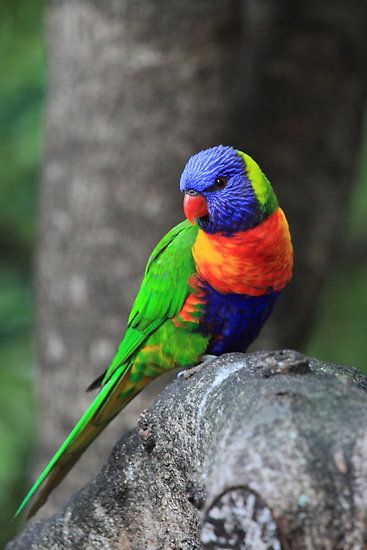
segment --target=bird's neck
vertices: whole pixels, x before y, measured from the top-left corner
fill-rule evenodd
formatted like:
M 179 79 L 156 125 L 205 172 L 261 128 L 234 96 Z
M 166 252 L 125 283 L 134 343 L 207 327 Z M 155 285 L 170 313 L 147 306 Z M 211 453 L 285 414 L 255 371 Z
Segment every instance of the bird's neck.
M 243 231 L 237 232 L 230 236 L 226 236 L 222 233 L 208 234 L 200 229 L 192 250 L 198 275 L 218 291 L 222 293 L 236 293 L 257 296 L 274 291 L 281 291 L 292 276 L 293 253 L 290 235 L 287 221 L 282 210 L 278 207 L 268 218 L 256 227 Z

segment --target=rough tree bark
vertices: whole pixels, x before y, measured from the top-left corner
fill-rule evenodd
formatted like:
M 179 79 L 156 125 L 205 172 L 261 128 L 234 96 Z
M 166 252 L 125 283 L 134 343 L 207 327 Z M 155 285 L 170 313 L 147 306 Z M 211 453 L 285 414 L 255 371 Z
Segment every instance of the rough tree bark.
M 182 218 L 177 182 L 184 162 L 193 151 L 218 143 L 233 143 L 257 157 L 276 187 L 291 223 L 296 249 L 296 281 L 279 307 L 260 345 L 298 347 L 303 343 L 332 250 L 331 243 L 340 231 L 359 146 L 362 108 L 365 102 L 367 38 L 365 31 L 367 5 L 361 0 L 347 3 L 335 0 L 321 5 L 316 0 L 295 3 L 278 0 L 256 0 L 223 2 L 219 0 L 186 1 L 108 0 L 50 0 L 47 21 L 50 73 L 44 174 L 41 195 L 37 272 L 40 375 L 40 449 L 35 471 L 44 464 L 91 400 L 82 390 L 106 367 L 118 342 L 150 249 L 165 231 Z M 117 438 L 117 434 L 134 425 L 137 411 L 147 405 L 149 392 L 135 399 L 107 436 L 102 436 L 59 492 L 59 504 L 77 483 L 85 482 Z
M 364 419 L 367 413 L 367 378 L 354 369 L 327 364 L 288 350 L 279 352 L 225 355 L 215 360 L 188 380 L 177 380 L 160 395 L 152 409 L 141 414 L 138 427 L 121 439 L 114 449 L 107 463 L 83 489 L 72 497 L 58 514 L 34 524 L 8 546 L 8 550 L 92 549 L 208 549 L 231 548 L 239 550 L 317 549 L 350 550 L 365 547 L 367 540 L 367 432 Z

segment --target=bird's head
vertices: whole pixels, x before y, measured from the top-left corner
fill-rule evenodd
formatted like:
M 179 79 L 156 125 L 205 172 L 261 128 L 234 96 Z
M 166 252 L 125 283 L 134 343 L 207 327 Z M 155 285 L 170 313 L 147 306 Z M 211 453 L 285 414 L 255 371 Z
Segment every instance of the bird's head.
M 207 233 L 214 233 L 218 232 L 231 233 L 248 229 L 257 225 L 269 216 L 278 206 L 278 202 L 270 183 L 257 164 L 251 157 L 231 147 L 220 145 L 200 152 L 191 157 L 187 163 L 181 176 L 180 187 L 181 191 L 185 193 L 184 202 L 184 209 L 186 217 Z

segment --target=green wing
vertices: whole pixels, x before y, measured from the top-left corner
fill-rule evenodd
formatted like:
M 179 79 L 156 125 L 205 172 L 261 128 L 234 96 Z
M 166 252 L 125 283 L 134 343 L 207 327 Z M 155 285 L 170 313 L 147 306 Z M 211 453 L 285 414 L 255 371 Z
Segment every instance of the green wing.
M 61 481 L 90 444 L 113 418 L 127 403 L 134 395 L 128 396 L 125 400 L 121 399 L 121 388 L 125 381 L 125 376 L 129 369 L 129 360 L 131 356 L 151 333 L 155 330 L 168 318 L 172 317 L 179 312 L 189 291 L 188 279 L 195 269 L 191 248 L 196 238 L 198 228 L 185 221 L 172 229 L 160 242 L 154 250 L 148 262 L 142 284 L 129 317 L 127 330 L 113 359 L 103 379 L 103 386 L 99 393 L 40 475 L 25 497 L 17 510 L 16 515 L 20 513 L 41 486 L 43 486 L 28 515 L 33 515 L 45 501 L 50 493 Z
M 198 228 L 186 220 L 176 226 L 167 233 L 154 249 L 148 261 L 141 286 L 128 319 L 127 329 L 116 353 L 104 376 L 102 384 L 105 384 L 120 365 L 126 362 L 148 336 L 153 332 L 168 318 L 174 317 L 180 310 L 189 292 L 188 279 L 196 270 L 191 250 L 197 236 Z

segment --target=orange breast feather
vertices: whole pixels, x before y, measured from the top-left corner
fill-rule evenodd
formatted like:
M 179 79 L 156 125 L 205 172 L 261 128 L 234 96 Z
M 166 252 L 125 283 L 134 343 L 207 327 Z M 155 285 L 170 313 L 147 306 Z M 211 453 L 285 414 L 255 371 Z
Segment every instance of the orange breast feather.
M 255 228 L 237 233 L 230 237 L 222 234 L 207 234 L 200 230 L 193 247 L 193 254 L 199 276 L 221 293 L 238 293 L 258 296 L 273 291 L 280 291 L 292 276 L 293 252 L 287 220 L 282 210 L 278 208 L 271 216 Z

